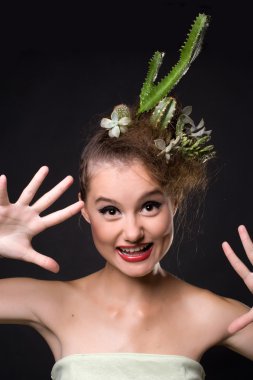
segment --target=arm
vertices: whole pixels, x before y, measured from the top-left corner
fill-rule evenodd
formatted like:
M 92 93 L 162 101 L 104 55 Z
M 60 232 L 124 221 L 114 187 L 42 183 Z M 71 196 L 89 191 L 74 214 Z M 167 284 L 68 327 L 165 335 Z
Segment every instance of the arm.
M 239 259 L 230 246 L 226 241 L 222 245 L 223 250 L 227 258 L 234 269 L 242 279 L 250 291 L 253 292 L 253 272 L 251 272 L 243 262 Z M 240 238 L 244 248 L 249 261 L 253 264 L 253 244 L 247 231 L 244 226 L 239 226 L 238 230 Z M 236 319 L 231 323 L 228 330 L 232 333 L 236 332 L 243 328 L 253 321 L 253 309 L 251 309 L 246 313 L 245 313 L 240 317 Z
M 46 298 L 49 304 L 51 298 L 52 292 L 49 291 L 51 282 L 49 281 L 38 280 L 30 278 L 12 278 L 8 279 L 4 279 L 0 280 L 0 324 L 23 324 L 30 325 L 33 323 L 40 323 L 40 309 L 41 307 L 49 311 L 49 305 L 46 304 Z
M 233 327 L 234 322 L 242 318 L 250 312 L 250 308 L 243 304 L 238 301 L 231 299 L 226 299 L 226 308 L 223 312 L 221 318 L 228 318 L 228 334 L 227 338 L 223 340 L 220 344 L 246 357 L 251 360 L 253 360 L 253 324 L 249 324 L 243 328 L 239 330 L 232 332 L 231 326 Z
M 30 205 L 37 191 L 48 173 L 48 167 L 42 167 L 35 175 L 31 181 L 22 193 L 16 203 L 13 204 L 9 202 L 7 188 L 7 181 L 5 176 L 0 176 L 0 256 L 8 258 L 22 260 L 36 264 L 44 268 L 54 272 L 58 271 L 59 267 L 55 260 L 34 250 L 31 243 L 33 237 L 44 230 L 52 226 L 62 222 L 80 211 L 83 205 L 80 201 L 63 209 L 42 217 L 41 218 L 40 213 L 45 210 L 59 198 L 69 187 L 73 181 L 72 177 L 68 176 L 51 190 L 40 198 L 34 203 Z M 50 288 L 46 281 L 42 281 L 33 279 L 15 278 L 0 280 L 0 323 L 23 323 L 38 322 L 37 312 L 40 302 L 44 303 L 50 293 Z
M 237 301 L 233 300 L 228 300 L 228 311 L 231 315 L 232 319 L 228 327 L 228 331 L 230 335 L 223 343 L 227 347 L 232 349 L 253 360 L 253 323 L 253 310 Z M 253 274 L 241 260 L 237 256 L 228 243 L 224 242 L 222 245 L 223 250 L 227 258 L 234 269 L 242 279 L 251 292 L 253 292 Z M 242 243 L 249 261 L 253 264 L 253 244 L 247 231 L 244 226 L 239 226 L 238 231 Z

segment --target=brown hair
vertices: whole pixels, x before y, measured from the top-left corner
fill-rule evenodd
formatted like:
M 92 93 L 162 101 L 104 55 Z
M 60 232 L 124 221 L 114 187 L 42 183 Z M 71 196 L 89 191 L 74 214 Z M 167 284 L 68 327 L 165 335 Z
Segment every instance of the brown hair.
M 88 142 L 81 155 L 79 173 L 81 198 L 85 201 L 89 190 L 89 183 L 91 176 L 91 167 L 92 163 L 101 162 L 119 162 L 129 164 L 135 160 L 139 160 L 145 165 L 151 176 L 161 187 L 166 193 L 174 198 L 179 206 L 191 194 L 196 190 L 205 189 L 207 184 L 206 164 L 196 159 L 185 158 L 182 154 L 178 153 L 172 156 L 167 163 L 164 155 L 158 155 L 159 151 L 154 143 L 154 139 L 165 137 L 159 129 L 150 126 L 150 115 L 147 113 L 138 118 L 134 118 L 127 132 L 116 138 L 109 137 L 108 130 L 102 128 L 98 128 Z M 171 128 L 173 129 L 173 119 Z

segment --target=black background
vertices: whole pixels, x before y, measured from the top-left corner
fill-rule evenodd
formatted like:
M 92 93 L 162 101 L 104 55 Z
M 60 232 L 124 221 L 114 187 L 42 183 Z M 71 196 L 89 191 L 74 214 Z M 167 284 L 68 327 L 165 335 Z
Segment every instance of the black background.
M 46 163 L 50 168 L 50 173 L 37 196 L 48 190 L 66 175 L 71 174 L 75 179 L 74 186 L 47 211 L 52 211 L 75 201 L 78 193 L 78 165 L 79 157 L 86 135 L 104 113 L 110 114 L 114 105 L 123 102 L 129 104 L 136 102 L 146 73 L 147 63 L 155 50 L 167 52 L 160 73 L 165 74 L 178 57 L 178 51 L 195 16 L 200 12 L 208 13 L 212 18 L 201 54 L 174 91 L 184 105 L 192 104 L 193 108 L 193 117 L 197 122 L 203 115 L 208 129 L 213 129 L 213 141 L 218 152 L 214 172 L 204 205 L 198 214 L 194 203 L 190 206 L 188 225 L 193 226 L 191 233 L 185 227 L 183 243 L 178 244 L 182 237 L 182 228 L 176 235 L 175 244 L 163 262 L 165 268 L 187 281 L 222 295 L 238 299 L 250 306 L 252 296 L 224 258 L 220 245 L 223 240 L 228 240 L 247 264 L 236 230 L 240 223 L 246 224 L 253 235 L 250 217 L 252 205 L 252 109 L 251 96 L 253 80 L 252 20 L 250 2 L 242 1 L 232 4 L 228 1 L 159 1 L 154 2 L 80 3 L 71 2 L 64 4 L 37 2 L 16 4 L 10 1 L 1 12 L 1 78 L 0 127 L 1 134 L 0 173 L 7 174 L 11 201 L 15 201 L 23 188 L 37 169 Z M 104 263 L 94 249 L 88 227 L 76 216 L 63 224 L 43 233 L 33 240 L 35 248 L 57 259 L 61 267 L 60 273 L 55 275 L 28 263 L 1 260 L 1 277 L 29 276 L 46 279 L 71 279 L 86 275 L 100 268 Z M 1 356 L 0 379 L 49 379 L 53 358 L 46 344 L 36 332 L 24 326 L 1 326 Z M 239 355 L 222 348 L 215 348 L 206 353 L 202 360 L 208 379 L 240 379 L 253 376 L 253 363 Z

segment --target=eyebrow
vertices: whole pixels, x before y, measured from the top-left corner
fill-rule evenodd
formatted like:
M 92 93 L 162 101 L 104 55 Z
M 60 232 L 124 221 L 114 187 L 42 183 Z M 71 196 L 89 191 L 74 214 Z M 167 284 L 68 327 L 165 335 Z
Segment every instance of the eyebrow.
M 164 193 L 159 189 L 155 189 L 142 195 L 139 200 L 141 200 L 148 197 L 156 195 L 160 195 L 164 196 Z M 96 204 L 101 201 L 105 201 L 106 202 L 118 204 L 118 202 L 112 199 L 104 197 L 100 197 L 95 200 L 95 204 Z

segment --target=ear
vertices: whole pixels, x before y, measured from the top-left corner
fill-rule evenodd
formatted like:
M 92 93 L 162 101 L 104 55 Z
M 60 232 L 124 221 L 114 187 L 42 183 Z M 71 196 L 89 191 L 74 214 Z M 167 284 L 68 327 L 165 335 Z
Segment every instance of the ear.
M 173 216 L 174 218 L 176 214 L 178 209 L 179 204 L 179 200 L 178 198 L 169 196 L 169 201 L 171 205 Z
M 178 197 L 177 199 L 176 197 L 171 195 L 167 195 L 168 203 L 169 201 L 171 212 L 172 210 L 173 217 L 173 219 L 175 215 L 176 215 L 179 203 Z
M 178 202 L 175 201 L 173 207 L 173 218 L 176 214 L 178 209 Z
M 178 209 L 177 205 L 174 205 L 173 212 L 173 218 L 175 216 L 177 212 L 177 207 Z
M 89 224 L 91 223 L 90 220 L 88 212 L 86 203 L 84 201 L 84 205 L 82 209 L 81 208 L 81 213 L 83 217 Z M 78 199 L 81 200 L 83 199 L 81 199 L 81 195 L 79 192 L 78 195 Z

